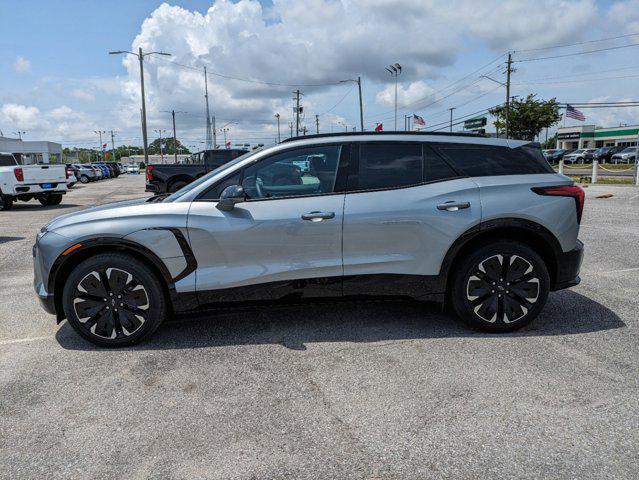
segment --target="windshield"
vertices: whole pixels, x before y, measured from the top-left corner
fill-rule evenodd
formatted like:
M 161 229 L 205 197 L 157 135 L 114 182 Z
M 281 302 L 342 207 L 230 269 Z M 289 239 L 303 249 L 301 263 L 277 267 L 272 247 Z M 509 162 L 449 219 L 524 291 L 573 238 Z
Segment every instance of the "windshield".
M 162 200 L 164 202 L 172 202 L 178 199 L 195 188 L 211 179 L 213 177 L 234 166 L 249 157 L 261 151 L 262 147 L 258 149 L 248 152 L 221 166 L 211 171 L 203 176 Z
M 577 154 L 582 153 L 585 151 L 581 149 L 580 150 L 576 150 L 570 153 L 572 153 L 573 154 Z
M 0 166 L 16 166 L 16 161 L 13 155 L 7 154 L 0 154 Z
M 637 149 L 637 147 L 629 147 L 625 149 L 624 149 L 622 153 L 634 153 Z

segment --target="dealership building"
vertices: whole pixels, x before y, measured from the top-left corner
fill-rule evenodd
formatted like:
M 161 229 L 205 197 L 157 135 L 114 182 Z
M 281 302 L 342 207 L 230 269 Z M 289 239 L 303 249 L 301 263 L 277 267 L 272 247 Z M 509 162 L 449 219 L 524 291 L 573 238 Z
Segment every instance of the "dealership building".
M 636 146 L 639 134 L 639 125 L 613 127 L 607 128 L 601 128 L 594 125 L 580 125 L 582 126 L 560 127 L 558 130 L 557 148 L 570 150 L 588 148 L 595 148 L 607 146 Z

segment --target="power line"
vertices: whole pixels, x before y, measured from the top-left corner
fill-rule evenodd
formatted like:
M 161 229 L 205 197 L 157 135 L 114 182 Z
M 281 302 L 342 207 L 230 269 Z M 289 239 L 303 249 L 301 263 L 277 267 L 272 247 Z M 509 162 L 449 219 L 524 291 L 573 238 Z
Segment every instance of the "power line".
M 559 48 L 563 48 L 581 45 L 588 44 L 596 43 L 604 41 L 613 40 L 617 39 L 630 37 L 639 35 L 639 33 L 633 33 L 611 37 L 603 38 L 592 40 L 579 42 L 568 44 L 564 44 L 538 48 L 518 50 L 513 52 L 516 53 L 539 51 L 552 49 Z
M 522 82 L 512 83 L 515 85 L 550 85 L 573 84 L 578 84 L 592 82 L 597 81 L 617 79 L 634 78 L 639 77 L 639 73 L 638 75 L 614 76 L 610 77 L 590 78 L 586 78 L 581 80 L 546 82 L 536 82 L 532 81 L 528 82 Z
M 581 52 L 551 56 L 534 58 L 524 59 L 513 61 L 518 63 L 525 62 L 538 61 L 543 60 L 568 57 L 600 52 L 613 50 L 631 47 L 639 46 L 639 43 L 633 43 L 635 44 L 630 44 L 612 47 L 598 49 Z
M 340 85 L 345 82 L 341 80 L 323 83 L 308 84 L 296 83 L 291 84 L 251 79 L 223 74 L 211 71 L 207 71 L 207 75 L 211 75 L 227 79 L 262 85 L 285 87 L 310 87 L 333 86 Z M 152 57 L 168 63 L 188 69 L 201 72 L 202 68 L 183 64 L 175 61 L 166 59 L 159 57 Z

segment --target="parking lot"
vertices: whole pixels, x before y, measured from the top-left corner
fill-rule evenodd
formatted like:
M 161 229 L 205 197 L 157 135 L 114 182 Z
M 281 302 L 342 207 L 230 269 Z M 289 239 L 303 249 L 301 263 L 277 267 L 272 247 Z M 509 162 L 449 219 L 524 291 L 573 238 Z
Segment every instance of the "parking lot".
M 352 478 L 375 479 L 439 478 L 635 478 L 639 467 L 639 188 L 601 185 L 589 186 L 580 236 L 586 246 L 581 286 L 552 294 L 544 311 L 532 325 L 513 334 L 494 335 L 475 332 L 433 306 L 410 301 L 323 301 L 318 303 L 229 309 L 176 319 L 163 325 L 149 341 L 129 349 L 101 350 L 80 339 L 66 323 L 59 325 L 41 310 L 33 292 L 31 248 L 39 228 L 55 216 L 99 203 L 144 196 L 144 178 L 141 174 L 74 187 L 59 206 L 42 208 L 38 202 L 17 203 L 12 211 L 0 213 L 0 478 Z

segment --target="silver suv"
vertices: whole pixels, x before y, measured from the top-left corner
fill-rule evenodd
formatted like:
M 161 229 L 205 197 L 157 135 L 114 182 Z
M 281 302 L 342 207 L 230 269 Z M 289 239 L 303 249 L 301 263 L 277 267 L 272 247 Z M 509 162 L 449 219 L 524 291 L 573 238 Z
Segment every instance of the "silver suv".
M 241 156 L 170 195 L 110 204 L 58 217 L 42 229 L 34 247 L 35 289 L 45 310 L 68 322 L 81 336 L 100 346 L 120 346 L 135 343 L 153 332 L 168 315 L 221 302 L 348 295 L 402 295 L 429 301 L 447 302 L 460 317 L 473 326 L 493 332 L 511 331 L 531 322 L 543 308 L 549 292 L 578 284 L 583 245 L 577 238 L 584 201 L 583 189 L 550 168 L 537 144 L 464 134 L 389 133 L 316 135 L 288 140 L 278 145 Z

